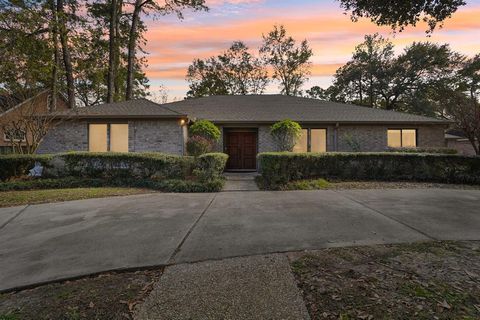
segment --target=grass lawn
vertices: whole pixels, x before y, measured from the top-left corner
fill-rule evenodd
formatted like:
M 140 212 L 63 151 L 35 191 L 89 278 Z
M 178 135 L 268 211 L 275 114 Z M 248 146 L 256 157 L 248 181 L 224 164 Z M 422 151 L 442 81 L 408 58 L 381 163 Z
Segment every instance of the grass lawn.
M 308 310 L 312 319 L 462 319 L 466 320 L 480 319 L 480 241 L 469 242 L 436 242 L 348 248 L 334 248 L 304 253 L 290 254 L 291 265 Z
M 132 195 L 136 194 L 149 193 L 155 192 L 147 189 L 133 188 L 107 187 L 100 187 L 98 188 L 83 188 L 61 189 L 32 190 L 26 191 L 12 191 L 0 192 L 0 207 L 4 207 L 29 204 L 33 204 L 55 202 L 103 197 Z

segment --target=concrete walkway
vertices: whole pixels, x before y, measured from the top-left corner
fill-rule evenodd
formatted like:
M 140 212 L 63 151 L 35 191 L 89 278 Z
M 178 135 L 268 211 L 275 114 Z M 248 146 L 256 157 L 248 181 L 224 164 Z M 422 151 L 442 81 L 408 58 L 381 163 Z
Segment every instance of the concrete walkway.
M 309 319 L 308 313 L 290 268 L 288 260 L 284 255 L 274 255 L 236 258 L 219 261 L 210 261 L 192 264 L 185 264 L 168 267 L 162 277 L 145 302 L 141 305 L 134 318 L 138 320 L 178 320 L 188 319 L 195 320 L 208 320 L 227 319 L 232 320 L 255 319 L 273 319 L 296 320 Z
M 222 258 L 338 246 L 406 242 L 430 240 L 480 240 L 480 190 L 421 189 L 413 190 L 394 190 L 308 191 L 276 192 L 226 192 L 215 194 L 156 194 L 85 200 L 0 209 L 0 291 L 24 286 L 111 270 L 202 261 Z
M 260 191 L 255 181 L 255 177 L 259 174 L 257 172 L 253 173 L 233 173 L 225 173 L 226 180 L 225 185 L 222 191 Z

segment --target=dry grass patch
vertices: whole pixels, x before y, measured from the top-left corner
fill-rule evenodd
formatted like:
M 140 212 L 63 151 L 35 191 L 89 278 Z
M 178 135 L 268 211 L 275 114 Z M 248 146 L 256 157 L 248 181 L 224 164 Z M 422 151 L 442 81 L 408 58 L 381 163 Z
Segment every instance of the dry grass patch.
M 302 292 L 312 319 L 480 319 L 480 242 L 476 242 L 441 242 L 349 248 L 335 248 L 312 252 L 307 254 L 292 255 L 292 269 Z
M 34 190 L 22 191 L 12 191 L 0 192 L 0 207 L 16 206 L 19 205 L 56 202 L 104 197 L 133 195 L 137 194 L 150 193 L 155 192 L 147 189 L 131 188 L 109 187 L 100 187 L 98 188 L 83 188 L 61 189 Z

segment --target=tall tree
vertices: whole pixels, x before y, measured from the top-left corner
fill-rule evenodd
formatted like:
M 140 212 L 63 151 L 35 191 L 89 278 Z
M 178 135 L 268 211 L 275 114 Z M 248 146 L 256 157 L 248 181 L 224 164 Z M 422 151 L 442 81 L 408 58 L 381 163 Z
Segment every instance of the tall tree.
M 261 60 L 253 56 L 249 51 L 249 49 L 243 42 L 237 41 L 232 44 L 231 47 L 222 54 L 205 60 L 196 59 L 188 69 L 187 80 L 190 84 L 190 90 L 186 95 L 190 97 L 197 97 L 211 95 L 234 95 L 257 94 L 263 93 L 268 83 L 268 74 Z
M 205 5 L 205 0 L 135 0 L 133 7 L 133 12 L 131 18 L 131 22 L 129 34 L 128 45 L 127 70 L 126 100 L 132 99 L 134 94 L 134 83 L 135 73 L 137 72 L 135 60 L 138 41 L 138 29 L 140 22 L 140 15 L 143 13 L 150 13 L 156 15 L 164 15 L 172 13 L 176 13 L 179 18 L 183 20 L 183 10 L 188 9 L 192 9 L 196 11 L 201 10 L 209 10 Z
M 337 70 L 332 90 L 337 95 L 333 99 L 379 108 L 409 112 L 427 115 L 438 115 L 443 112 L 438 109 L 439 105 L 434 98 L 435 94 L 442 86 L 447 85 L 463 58 L 460 54 L 451 51 L 448 45 L 440 45 L 427 42 L 414 43 L 406 48 L 403 53 L 395 57 L 393 53 L 393 46 L 389 41 L 377 36 L 367 36 L 365 42 L 357 46 L 351 60 L 345 65 Z
M 263 35 L 263 42 L 260 51 L 266 64 L 270 65 L 273 69 L 273 78 L 280 82 L 281 92 L 286 95 L 297 95 L 301 94 L 301 87 L 308 79 L 310 72 L 311 63 L 309 61 L 313 53 L 309 46 L 307 40 L 303 40 L 299 46 L 296 45 L 296 41 L 290 36 L 288 36 L 283 25 L 273 27 L 275 28 L 266 35 Z
M 117 61 L 116 54 L 117 56 L 116 44 L 118 41 L 119 34 L 117 25 L 118 21 L 117 14 L 118 16 L 118 5 L 117 0 L 110 0 L 109 34 L 109 59 L 108 66 L 107 89 L 107 103 L 110 103 L 114 101 L 115 87 L 116 72 L 115 63 Z
M 378 25 L 383 25 L 390 26 L 396 30 L 403 30 L 406 26 L 411 25 L 415 26 L 418 22 L 423 21 L 428 24 L 427 32 L 432 32 L 436 27 L 454 14 L 458 8 L 466 4 L 465 0 L 424 0 L 402 1 L 368 0 L 339 0 L 342 7 L 346 10 L 351 12 L 351 18 L 355 21 L 362 17 L 369 18 Z
M 67 18 L 64 5 L 64 0 L 57 0 L 57 14 L 56 12 L 57 17 L 58 29 L 60 37 L 61 47 L 62 45 L 63 60 L 65 69 L 66 81 L 67 89 L 68 105 L 71 109 L 75 108 L 76 101 L 75 100 L 75 91 L 73 69 L 71 56 L 70 49 L 68 30 L 67 25 Z M 71 3 L 74 4 L 74 2 Z

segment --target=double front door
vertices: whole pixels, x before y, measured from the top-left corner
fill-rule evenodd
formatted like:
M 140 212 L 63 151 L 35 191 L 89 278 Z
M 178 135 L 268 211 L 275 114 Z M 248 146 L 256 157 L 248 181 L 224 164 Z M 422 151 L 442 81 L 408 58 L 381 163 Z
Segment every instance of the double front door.
M 227 170 L 256 170 L 257 139 L 257 131 L 237 130 L 225 130 L 225 151 L 229 156 L 227 164 Z

